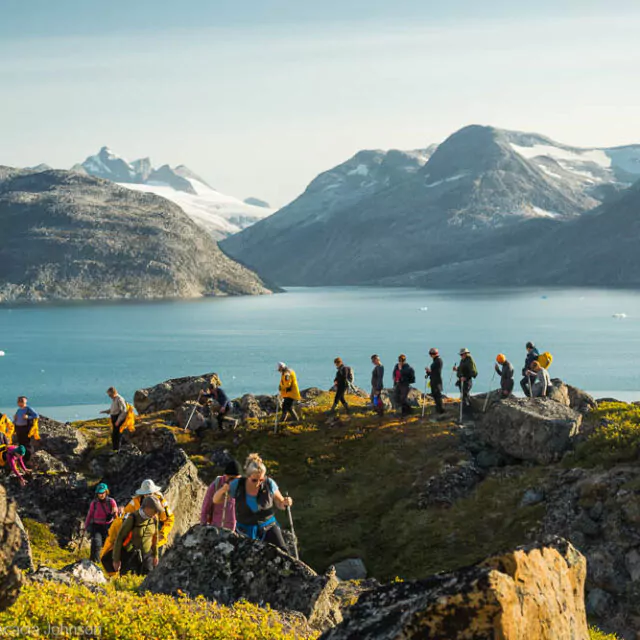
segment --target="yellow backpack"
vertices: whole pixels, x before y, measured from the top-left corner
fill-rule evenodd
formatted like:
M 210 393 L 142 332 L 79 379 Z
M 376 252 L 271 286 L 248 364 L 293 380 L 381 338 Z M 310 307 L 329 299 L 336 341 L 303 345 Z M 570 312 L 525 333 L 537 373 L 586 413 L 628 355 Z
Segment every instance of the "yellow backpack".
M 537 360 L 541 367 L 547 369 L 551 366 L 553 359 L 552 354 L 548 352 L 544 352 L 538 356 Z
M 120 427 L 120 433 L 122 433 L 126 430 L 133 432 L 135 429 L 135 415 L 134 408 L 127 402 L 127 411 L 125 419 Z
M 4 414 L 0 414 L 0 432 L 5 434 L 9 443 L 11 443 L 13 434 L 15 430 L 15 426 L 8 416 Z

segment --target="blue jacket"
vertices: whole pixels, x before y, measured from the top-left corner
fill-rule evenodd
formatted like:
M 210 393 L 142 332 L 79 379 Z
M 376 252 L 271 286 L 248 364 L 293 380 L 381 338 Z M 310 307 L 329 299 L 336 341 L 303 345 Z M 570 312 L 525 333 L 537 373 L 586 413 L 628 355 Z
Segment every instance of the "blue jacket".
M 538 359 L 539 353 L 538 349 L 534 347 L 528 352 L 526 358 L 524 367 L 522 371 L 522 375 L 526 375 L 526 373 L 530 368 L 532 363 Z
M 38 413 L 34 411 L 31 407 L 27 406 L 19 409 L 15 413 L 13 422 L 17 426 L 25 426 L 31 421 L 39 417 Z

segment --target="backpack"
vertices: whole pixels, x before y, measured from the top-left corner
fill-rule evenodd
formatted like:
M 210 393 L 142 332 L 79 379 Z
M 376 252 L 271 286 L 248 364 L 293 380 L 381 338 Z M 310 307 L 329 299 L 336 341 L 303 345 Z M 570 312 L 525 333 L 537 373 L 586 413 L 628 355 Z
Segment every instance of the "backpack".
M 407 380 L 409 384 L 411 384 L 415 383 L 416 379 L 415 375 L 415 371 L 413 367 L 409 366 L 407 374 Z
M 345 366 L 345 375 L 347 382 L 350 386 L 354 384 L 354 373 L 353 368 L 349 366 Z
M 538 356 L 537 361 L 543 369 L 548 369 L 552 363 L 553 359 L 552 354 L 548 352 L 544 352 Z
M 472 370 L 471 373 L 472 378 L 476 378 L 478 374 L 478 373 L 475 361 L 474 362 L 473 358 L 470 358 L 470 362 Z

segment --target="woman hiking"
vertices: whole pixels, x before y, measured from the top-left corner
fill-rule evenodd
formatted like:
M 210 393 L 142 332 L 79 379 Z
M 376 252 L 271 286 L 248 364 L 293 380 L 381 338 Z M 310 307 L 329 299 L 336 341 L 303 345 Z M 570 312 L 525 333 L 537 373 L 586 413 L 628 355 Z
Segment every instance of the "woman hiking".
M 26 449 L 23 444 L 15 446 L 8 444 L 5 434 L 1 434 L 0 441 L 0 465 L 4 466 L 8 464 L 11 472 L 16 476 L 21 486 L 25 486 L 26 482 L 25 476 L 29 475 L 33 472 L 24 465 L 24 457 L 26 453 Z
M 214 504 L 221 504 L 226 494 L 236 500 L 236 530 L 247 537 L 268 542 L 288 552 L 282 533 L 274 514 L 276 507 L 282 510 L 293 505 L 291 497 L 283 497 L 275 481 L 266 475 L 266 467 L 257 453 L 252 453 L 247 457 L 244 468 L 245 477 L 233 480 L 230 484 L 225 484 L 216 494 L 213 500 Z
M 25 450 L 24 459 L 28 462 L 32 453 L 32 439 L 40 440 L 38 425 L 39 415 L 28 404 L 28 400 L 26 396 L 19 396 L 17 399 L 18 408 L 14 416 L 13 422 L 15 429 L 15 434 L 18 444 L 24 446 Z
M 240 465 L 236 460 L 232 460 L 226 466 L 224 470 L 224 475 L 218 476 L 209 487 L 206 493 L 201 510 L 200 524 L 226 528 L 235 531 L 236 526 L 235 503 L 235 499 L 231 498 L 227 498 L 226 507 L 225 509 L 224 498 L 226 491 L 224 487 L 229 485 L 234 480 L 241 476 L 241 469 Z M 215 495 L 220 492 L 222 500 L 217 503 L 214 502 Z
M 118 507 L 116 501 L 109 496 L 109 491 L 108 486 L 104 483 L 99 483 L 96 488 L 94 501 L 92 500 L 88 513 L 85 520 L 85 532 L 90 535 L 91 543 L 91 548 L 90 557 L 91 561 L 97 564 L 99 563 L 103 546 L 107 538 L 109 529 L 115 518 L 118 514 Z

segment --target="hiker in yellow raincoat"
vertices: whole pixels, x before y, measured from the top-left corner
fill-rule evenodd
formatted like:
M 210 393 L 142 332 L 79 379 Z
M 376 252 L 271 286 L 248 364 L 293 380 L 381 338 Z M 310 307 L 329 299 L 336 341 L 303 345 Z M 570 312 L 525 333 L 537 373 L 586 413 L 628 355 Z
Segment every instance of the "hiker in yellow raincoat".
M 285 423 L 290 414 L 297 422 L 300 419 L 296 412 L 293 404 L 301 399 L 297 378 L 295 371 L 291 369 L 284 363 L 280 362 L 276 368 L 281 374 L 281 378 L 279 386 L 279 396 L 283 399 L 282 408 L 282 423 Z

